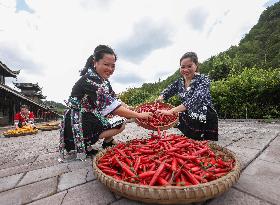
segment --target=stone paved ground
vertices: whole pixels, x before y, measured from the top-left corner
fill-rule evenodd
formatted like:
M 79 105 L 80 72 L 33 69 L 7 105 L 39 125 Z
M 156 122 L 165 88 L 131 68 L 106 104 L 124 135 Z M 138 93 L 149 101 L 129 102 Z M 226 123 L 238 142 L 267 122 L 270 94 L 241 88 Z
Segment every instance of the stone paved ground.
M 74 161 L 66 163 L 58 163 L 58 131 L 40 132 L 36 135 L 13 138 L 8 138 L 0 137 L 0 205 L 30 204 L 35 205 L 49 204 L 54 205 L 77 204 L 87 205 L 88 204 L 135 205 L 144 204 L 123 198 L 111 192 L 95 178 L 91 165 L 91 160 L 83 161 Z M 220 137 L 219 144 L 228 148 L 235 152 L 239 157 L 242 163 L 243 170 L 239 181 L 227 192 L 217 198 L 198 204 L 205 205 L 225 204 L 229 205 L 258 204 L 262 205 L 271 204 L 280 204 L 280 151 L 279 147 L 280 141 L 280 123 L 265 123 L 254 121 L 220 121 L 219 127 L 220 131 Z M 125 131 L 116 138 L 120 141 L 125 141 L 134 137 L 139 137 L 146 136 L 148 131 L 138 127 L 133 123 L 128 123 Z M 179 132 L 175 128 L 168 132 Z

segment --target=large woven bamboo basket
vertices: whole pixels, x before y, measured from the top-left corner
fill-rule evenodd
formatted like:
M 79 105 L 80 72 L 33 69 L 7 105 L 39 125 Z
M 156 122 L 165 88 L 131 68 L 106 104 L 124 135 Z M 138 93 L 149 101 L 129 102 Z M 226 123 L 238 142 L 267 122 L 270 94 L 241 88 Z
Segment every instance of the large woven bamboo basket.
M 161 130 L 166 130 L 171 128 L 175 126 L 174 125 L 178 123 L 179 117 L 178 119 L 178 116 L 176 120 L 172 122 L 167 125 L 163 126 L 154 127 L 150 125 L 146 124 L 142 122 L 137 118 L 135 120 L 136 123 L 140 126 L 146 129 L 151 130 L 156 130 L 154 131 L 158 130 L 158 128 Z M 141 106 L 146 105 L 151 105 L 155 103 L 153 102 L 149 103 L 146 103 L 142 104 L 137 107 L 136 107 L 135 111 L 138 111 Z M 163 104 L 170 109 L 171 109 L 175 106 L 171 106 L 173 105 L 167 103 L 163 103 L 159 102 L 159 104 Z
M 7 134 L 3 133 L 3 136 L 6 137 L 14 137 L 21 136 L 21 134 Z
M 7 134 L 3 133 L 3 136 L 8 137 L 16 137 L 30 135 L 37 134 L 38 133 L 38 129 L 35 130 L 31 131 L 33 132 L 27 132 L 15 134 Z
M 165 187 L 143 185 L 139 185 L 122 181 L 121 180 L 117 180 L 112 177 L 105 174 L 97 167 L 97 161 L 106 153 L 107 149 L 99 152 L 93 160 L 93 169 L 94 173 L 99 180 L 112 191 L 126 198 L 147 203 L 168 204 L 183 204 L 195 202 L 200 202 L 205 201 L 209 199 L 214 198 L 225 192 L 235 183 L 236 183 L 240 176 L 241 168 L 240 163 L 235 154 L 229 150 L 221 147 L 215 144 L 211 144 L 213 151 L 223 153 L 226 157 L 235 159 L 235 165 L 232 171 L 226 175 L 218 179 L 205 183 L 197 185 L 187 186 L 163 186 Z

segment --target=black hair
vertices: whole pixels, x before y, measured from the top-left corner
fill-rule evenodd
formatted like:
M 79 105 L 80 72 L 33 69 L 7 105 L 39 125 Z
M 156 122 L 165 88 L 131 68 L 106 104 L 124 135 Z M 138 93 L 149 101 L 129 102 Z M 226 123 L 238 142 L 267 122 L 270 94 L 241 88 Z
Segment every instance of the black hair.
M 26 105 L 24 104 L 20 106 L 20 109 L 24 108 L 28 109 L 30 108 Z
M 198 64 L 198 58 L 196 53 L 194 52 L 188 52 L 184 54 L 180 59 L 180 65 L 182 61 L 183 60 L 187 58 L 191 58 L 192 62 L 195 62 L 193 63 Z
M 93 55 L 89 56 L 84 67 L 80 72 L 81 77 L 82 76 L 86 74 L 89 68 L 89 67 L 93 67 L 93 61 L 95 61 L 97 62 L 104 57 L 105 54 L 111 54 L 115 56 L 115 60 L 117 60 L 117 56 L 112 48 L 106 45 L 98 45 L 94 50 L 94 51 Z
M 187 58 L 190 58 L 192 61 L 193 62 L 195 63 L 197 67 L 196 71 L 198 72 L 199 71 L 198 62 L 198 58 L 196 53 L 194 52 L 188 52 L 184 54 L 180 59 L 180 65 L 182 61 Z
M 88 70 L 88 68 L 92 66 L 94 59 L 93 55 L 90 55 L 88 58 L 84 67 L 81 71 L 80 69 L 80 75 L 82 76 L 86 74 Z

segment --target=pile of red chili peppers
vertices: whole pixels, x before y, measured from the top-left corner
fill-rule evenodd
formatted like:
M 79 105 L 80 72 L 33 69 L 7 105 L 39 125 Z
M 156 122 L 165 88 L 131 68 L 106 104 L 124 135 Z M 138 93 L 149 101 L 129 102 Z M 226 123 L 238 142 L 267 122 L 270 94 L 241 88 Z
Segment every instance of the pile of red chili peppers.
M 168 104 L 160 103 L 155 103 L 151 104 L 145 104 L 140 106 L 137 110 L 137 112 L 151 112 L 153 113 L 152 117 L 147 120 L 139 119 L 138 119 L 140 122 L 149 126 L 156 127 L 165 126 L 170 124 L 177 120 L 177 116 L 175 115 L 161 115 L 156 112 L 158 110 L 168 110 L 171 108 Z
M 208 145 L 208 141 L 196 141 L 181 135 L 173 134 L 167 135 L 165 131 L 160 133 L 159 129 L 157 134 L 148 134 L 152 137 L 148 139 L 135 139 L 127 143 L 121 143 L 107 151 L 98 161 L 97 165 L 102 172 L 119 180 L 142 185 L 159 186 L 164 186 L 168 185 L 175 186 L 186 186 L 209 182 L 227 174 L 233 169 L 235 162 L 233 159 L 225 160 L 223 154 L 214 153 Z

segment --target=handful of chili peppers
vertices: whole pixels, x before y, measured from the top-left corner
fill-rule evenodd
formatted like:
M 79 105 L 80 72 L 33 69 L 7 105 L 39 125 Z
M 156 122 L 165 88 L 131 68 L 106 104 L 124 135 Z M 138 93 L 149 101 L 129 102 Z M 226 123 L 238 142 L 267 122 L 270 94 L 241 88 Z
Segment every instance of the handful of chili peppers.
M 208 145 L 208 141 L 196 141 L 188 138 L 182 135 L 172 134 L 167 135 L 165 130 L 163 133 L 159 129 L 157 134 L 148 134 L 152 137 L 148 139 L 135 139 L 127 143 L 121 143 L 107 151 L 107 153 L 98 160 L 97 165 L 102 172 L 118 180 L 122 180 L 128 182 L 142 185 L 159 186 L 184 186 L 195 185 L 208 182 L 214 180 L 223 176 L 230 172 L 233 168 L 235 163 L 234 159 L 225 159 L 225 156 L 221 153 L 214 153 Z
M 141 123 L 146 125 L 149 127 L 156 128 L 160 127 L 167 126 L 177 121 L 178 116 L 174 115 L 164 115 L 157 113 L 157 110 L 169 110 L 173 107 L 171 105 L 163 103 L 157 102 L 155 103 L 150 103 L 144 104 L 140 106 L 135 110 L 138 112 L 151 112 L 153 113 L 152 117 L 147 120 L 141 119 L 136 119 Z

